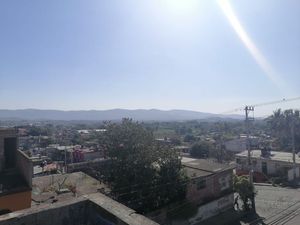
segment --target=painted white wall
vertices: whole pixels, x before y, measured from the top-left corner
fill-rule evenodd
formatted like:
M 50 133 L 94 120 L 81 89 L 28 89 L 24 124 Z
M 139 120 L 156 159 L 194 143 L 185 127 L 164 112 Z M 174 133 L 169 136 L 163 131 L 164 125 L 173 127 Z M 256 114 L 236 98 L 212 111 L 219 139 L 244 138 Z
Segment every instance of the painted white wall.
M 294 170 L 292 169 L 291 168 L 288 172 L 288 181 L 292 181 L 294 178 Z M 296 178 L 299 178 L 300 173 L 300 169 L 298 166 L 296 169 Z
M 199 207 L 196 215 L 189 219 L 189 225 L 198 224 L 200 220 L 201 221 L 216 215 L 223 211 L 224 211 L 232 207 L 233 207 L 234 201 L 234 195 L 233 193 L 228 195 L 211 202 L 208 203 Z

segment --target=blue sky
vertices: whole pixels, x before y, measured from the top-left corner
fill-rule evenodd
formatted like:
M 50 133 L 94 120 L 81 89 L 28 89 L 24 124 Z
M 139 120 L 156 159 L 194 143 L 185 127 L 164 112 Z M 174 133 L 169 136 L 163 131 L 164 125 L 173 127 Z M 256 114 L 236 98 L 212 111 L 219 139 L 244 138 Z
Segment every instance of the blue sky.
M 244 105 L 300 96 L 300 0 L 243 0 L 220 1 L 208 0 L 60 0 L 43 1 L 39 0 L 2 0 L 0 6 L 0 108 L 14 109 L 31 108 L 72 110 L 77 109 L 145 108 L 174 109 L 188 109 L 209 112 L 222 112 Z M 295 101 L 258 110 L 258 114 L 266 114 L 279 107 L 289 107 L 300 108 L 300 101 Z

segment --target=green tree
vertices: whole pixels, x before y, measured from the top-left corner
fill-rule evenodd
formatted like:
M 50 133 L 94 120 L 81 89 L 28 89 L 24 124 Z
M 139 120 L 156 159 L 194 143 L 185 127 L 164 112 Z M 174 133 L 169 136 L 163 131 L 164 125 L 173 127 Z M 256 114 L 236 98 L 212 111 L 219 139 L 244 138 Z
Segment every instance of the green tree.
M 152 133 L 139 124 L 129 119 L 123 119 L 122 123 L 107 123 L 106 130 L 102 141 L 107 152 L 110 162 L 106 175 L 106 179 L 111 185 L 112 192 L 113 196 L 121 202 L 142 213 L 147 212 L 174 201 L 179 200 L 184 197 L 186 180 L 181 165 L 181 160 L 177 151 L 167 146 L 161 146 L 156 142 Z
M 294 135 L 295 142 L 295 146 L 296 150 L 300 148 L 300 114 L 299 110 L 295 110 L 289 109 L 290 110 L 281 111 L 281 109 L 277 109 L 279 110 L 274 111 L 273 115 L 272 115 L 266 119 L 270 130 L 273 136 L 277 139 L 280 149 L 285 149 L 289 151 L 291 151 L 292 147 L 292 135 Z M 292 128 L 293 130 L 295 132 L 292 132 Z
M 196 140 L 195 136 L 191 134 L 188 134 L 184 136 L 184 142 L 194 142 Z
M 190 153 L 192 157 L 201 158 L 207 158 L 209 155 L 209 153 L 212 147 L 211 143 L 207 141 L 202 141 L 198 142 L 192 146 Z
M 249 211 L 251 207 L 254 203 L 253 202 L 255 194 L 254 187 L 250 182 L 248 177 L 246 176 L 234 176 L 234 182 L 233 186 L 235 191 L 239 194 L 239 196 L 243 203 L 243 208 L 245 211 Z

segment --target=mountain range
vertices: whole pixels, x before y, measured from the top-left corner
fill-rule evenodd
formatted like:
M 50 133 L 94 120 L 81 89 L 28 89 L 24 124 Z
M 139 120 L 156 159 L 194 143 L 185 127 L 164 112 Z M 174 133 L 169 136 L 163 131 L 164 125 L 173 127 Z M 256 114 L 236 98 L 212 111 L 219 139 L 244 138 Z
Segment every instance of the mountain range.
M 244 116 L 234 114 L 228 115 L 208 113 L 186 110 L 173 110 L 143 109 L 130 110 L 126 109 L 97 110 L 77 110 L 72 111 L 52 110 L 30 109 L 9 110 L 5 109 L 0 110 L 0 120 L 17 120 L 21 119 L 26 120 L 88 120 L 102 121 L 109 120 L 119 120 L 123 118 L 131 118 L 135 120 L 142 121 L 174 121 L 195 120 L 199 120 L 208 119 L 212 120 L 223 119 L 242 119 Z

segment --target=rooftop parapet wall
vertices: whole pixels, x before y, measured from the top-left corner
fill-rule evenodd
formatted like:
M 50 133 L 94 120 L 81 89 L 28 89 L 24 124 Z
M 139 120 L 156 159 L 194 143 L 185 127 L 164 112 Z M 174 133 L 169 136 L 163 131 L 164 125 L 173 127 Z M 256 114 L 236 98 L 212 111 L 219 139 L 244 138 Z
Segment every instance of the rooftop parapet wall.
M 157 223 L 139 214 L 135 211 L 108 197 L 104 195 L 99 193 L 94 193 L 96 194 L 90 194 L 88 198 L 94 209 L 96 209 L 96 212 L 101 212 L 102 216 L 104 212 L 108 213 L 116 219 L 117 219 L 117 223 L 113 223 L 116 224 L 137 225 L 158 225 Z M 99 224 L 98 221 L 94 221 L 95 223 L 93 224 Z
M 47 205 L 43 205 L 37 209 L 27 209 L 7 214 L 0 216 L 0 225 L 12 225 L 10 224 L 19 225 L 63 225 L 68 224 L 79 225 L 90 224 L 87 221 L 87 214 L 86 209 L 87 203 L 86 199 L 78 199 L 71 201 L 54 204 L 50 205 L 52 206 Z
M 18 172 L 22 175 L 27 184 L 31 189 L 32 185 L 33 169 L 33 163 L 29 157 L 24 153 L 23 152 L 18 150 L 17 153 L 16 158 L 17 162 L 16 166 L 17 165 Z
M 53 225 L 51 224 L 60 225 L 87 225 L 98 224 L 121 225 L 158 225 L 158 224 L 147 218 L 137 213 L 133 210 L 103 195 L 99 193 L 88 195 L 67 201 L 62 202 L 49 205 L 42 205 L 39 208 L 29 209 L 19 211 L 0 216 L 0 225 Z
M 7 137 L 16 137 L 17 135 L 17 130 L 14 128 L 0 128 L 0 138 Z

